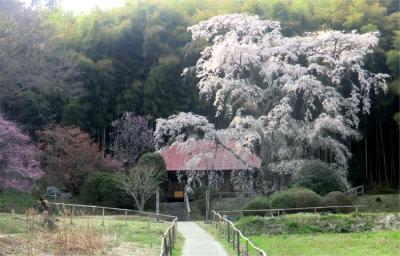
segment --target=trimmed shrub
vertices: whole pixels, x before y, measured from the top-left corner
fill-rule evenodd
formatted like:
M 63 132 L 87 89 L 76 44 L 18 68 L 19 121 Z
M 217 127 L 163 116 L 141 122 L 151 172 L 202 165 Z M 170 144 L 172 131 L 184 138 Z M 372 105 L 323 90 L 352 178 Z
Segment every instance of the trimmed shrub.
M 309 161 L 306 161 L 303 163 L 295 177 L 295 187 L 302 187 L 310 189 L 321 195 L 325 195 L 332 191 L 340 191 L 345 189 L 345 185 L 337 173 L 331 169 L 327 163 L 317 160 L 313 160 Z
M 400 215 L 388 214 L 332 214 L 325 214 L 325 215 L 306 213 L 299 213 L 295 214 L 289 214 L 282 216 L 279 218 L 266 218 L 258 216 L 253 216 L 243 217 L 235 222 L 236 227 L 242 231 L 246 235 L 258 235 L 265 234 L 269 235 L 290 234 L 306 234 L 329 233 L 365 232 L 373 230 L 390 230 L 400 226 Z M 387 221 L 383 221 L 390 219 L 390 225 Z
M 270 201 L 268 198 L 262 197 L 258 197 L 246 203 L 242 209 L 243 210 L 253 210 L 270 209 Z M 243 212 L 243 215 L 246 216 L 257 215 L 261 216 L 265 216 L 266 214 L 266 212 Z
M 271 197 L 271 208 L 292 208 L 313 207 L 318 207 L 322 205 L 322 198 L 312 190 L 305 188 L 294 188 L 283 191 L 275 192 Z
M 333 191 L 324 196 L 322 200 L 324 205 L 327 206 L 347 206 L 352 205 L 352 201 L 343 193 L 339 191 Z M 348 213 L 352 212 L 352 208 L 332 208 L 331 211 L 337 213 Z
M 96 173 L 89 175 L 85 181 L 82 187 L 80 196 L 82 200 L 86 203 L 94 204 L 98 205 L 118 207 L 127 207 L 132 208 L 134 205 L 133 201 L 129 198 L 125 192 L 120 188 L 118 176 L 114 174 L 110 173 L 102 172 L 96 172 Z

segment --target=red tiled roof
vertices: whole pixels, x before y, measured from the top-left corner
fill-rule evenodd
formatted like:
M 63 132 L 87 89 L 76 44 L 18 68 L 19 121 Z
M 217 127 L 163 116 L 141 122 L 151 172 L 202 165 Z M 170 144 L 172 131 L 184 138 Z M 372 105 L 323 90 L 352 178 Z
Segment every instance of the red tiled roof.
M 163 157 L 166 164 L 167 171 L 202 170 L 212 170 L 213 163 L 214 161 L 214 170 L 240 170 L 249 169 L 249 166 L 259 168 L 261 164 L 261 161 L 255 154 L 251 153 L 249 149 L 241 147 L 235 147 L 235 142 L 231 142 L 228 146 L 242 159 L 242 161 L 236 158 L 235 154 L 221 146 L 210 140 L 202 140 L 188 143 L 175 143 L 168 148 L 160 151 L 161 156 Z

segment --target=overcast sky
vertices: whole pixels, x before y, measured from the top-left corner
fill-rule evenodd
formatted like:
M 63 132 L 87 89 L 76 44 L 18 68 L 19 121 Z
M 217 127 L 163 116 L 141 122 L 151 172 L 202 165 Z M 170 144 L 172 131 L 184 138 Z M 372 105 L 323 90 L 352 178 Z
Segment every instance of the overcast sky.
M 94 8 L 97 7 L 103 10 L 119 6 L 121 6 L 124 4 L 125 0 L 61 0 L 61 4 L 63 9 L 66 10 L 76 12 L 74 13 L 88 12 Z M 30 4 L 32 0 L 21 0 L 24 2 Z

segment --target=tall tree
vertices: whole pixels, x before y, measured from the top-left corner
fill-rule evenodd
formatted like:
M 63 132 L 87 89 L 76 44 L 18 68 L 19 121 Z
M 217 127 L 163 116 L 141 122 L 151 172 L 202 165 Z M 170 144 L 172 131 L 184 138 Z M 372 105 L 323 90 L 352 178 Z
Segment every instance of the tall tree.
M 21 3 L 13 0 L 5 0 L 0 2 L 0 109 L 6 117 L 10 117 L 22 123 L 31 130 L 38 128 L 52 120 L 60 120 L 62 111 L 63 103 L 72 92 L 72 88 L 75 83 L 73 79 L 75 75 L 74 63 L 70 54 L 63 50 L 59 49 L 52 39 L 53 35 L 43 12 L 33 10 L 23 7 Z
M 189 28 L 193 36 L 193 40 L 206 39 L 210 44 L 203 51 L 195 67 L 200 95 L 206 98 L 217 110 L 217 115 L 226 119 L 229 124 L 225 129 L 214 130 L 212 126 L 195 116 L 184 118 L 184 114 L 165 120 L 159 120 L 156 129 L 156 141 L 159 146 L 166 146 L 177 140 L 190 138 L 187 133 L 202 131 L 202 136 L 214 137 L 222 145 L 233 139 L 243 146 L 249 147 L 256 152 L 264 162 L 264 182 L 271 176 L 284 177 L 293 175 L 305 159 L 318 158 L 332 165 L 345 184 L 347 180 L 348 161 L 352 155 L 347 145 L 349 141 L 358 137 L 359 112 L 368 113 L 370 108 L 370 94 L 378 90 L 387 91 L 385 78 L 389 75 L 372 73 L 363 67 L 363 59 L 378 42 L 376 33 L 344 33 L 337 31 L 310 33 L 305 36 L 286 37 L 281 34 L 279 21 L 261 20 L 257 17 L 238 14 L 213 17 Z M 196 123 L 197 129 L 182 129 L 182 121 Z M 270 190 L 280 189 L 281 181 L 264 188 Z

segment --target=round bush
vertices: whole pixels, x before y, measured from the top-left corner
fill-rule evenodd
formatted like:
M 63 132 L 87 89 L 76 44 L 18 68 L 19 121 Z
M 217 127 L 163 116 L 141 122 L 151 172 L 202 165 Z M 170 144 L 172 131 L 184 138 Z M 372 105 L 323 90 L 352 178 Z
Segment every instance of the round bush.
M 99 205 L 119 207 L 130 207 L 130 208 L 134 205 L 131 199 L 127 196 L 125 192 L 120 189 L 118 177 L 115 174 L 103 172 L 96 172 L 96 173 L 89 175 L 86 179 L 81 190 L 81 199 L 86 203 L 94 204 Z
M 322 206 L 322 198 L 312 190 L 305 188 L 294 188 L 274 193 L 271 197 L 271 208 L 294 208 L 313 207 L 317 207 Z
M 246 203 L 242 209 L 243 210 L 255 210 L 270 209 L 270 202 L 268 198 L 262 197 L 258 197 Z M 265 216 L 266 214 L 266 212 L 254 212 L 248 211 L 250 212 L 243 212 L 243 215 L 246 216 L 257 215 L 261 216 Z
M 333 191 L 324 196 L 322 200 L 324 205 L 327 206 L 348 206 L 352 205 L 352 201 L 343 193 L 339 191 Z M 352 208 L 333 208 L 329 210 L 333 211 L 331 212 L 342 213 L 350 213 L 352 210 Z
M 295 187 L 302 187 L 310 189 L 321 195 L 324 195 L 332 191 L 337 191 L 345 189 L 345 184 L 343 184 L 342 180 L 336 172 L 331 169 L 327 163 L 317 160 L 310 161 L 306 161 L 303 163 L 295 177 Z

